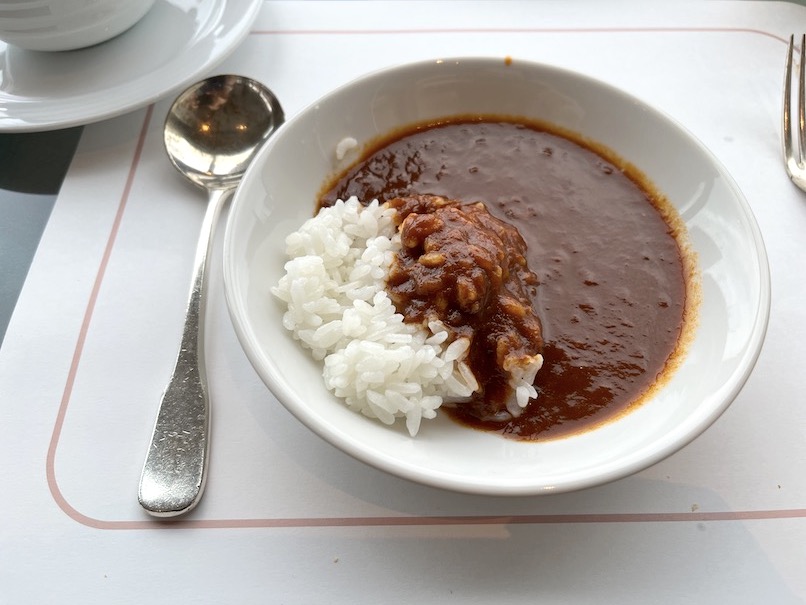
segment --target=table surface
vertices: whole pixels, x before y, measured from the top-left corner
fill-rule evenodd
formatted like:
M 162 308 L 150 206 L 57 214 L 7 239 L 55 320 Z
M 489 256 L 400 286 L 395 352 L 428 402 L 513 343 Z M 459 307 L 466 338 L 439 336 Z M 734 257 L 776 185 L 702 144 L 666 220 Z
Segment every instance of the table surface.
M 213 453 L 206 496 L 194 513 L 173 522 L 158 522 L 138 509 L 136 486 L 156 406 L 175 356 L 195 243 L 203 211 L 203 194 L 178 178 L 161 151 L 161 125 L 172 96 L 115 119 L 48 133 L 0 135 L 0 453 L 3 458 L 0 509 L 0 603 L 138 603 L 192 600 L 199 603 L 388 603 L 437 602 L 486 603 L 806 602 L 806 411 L 803 406 L 801 361 L 806 353 L 804 254 L 806 197 L 787 180 L 780 158 L 781 75 L 789 33 L 806 31 L 806 8 L 784 2 L 268 2 L 242 45 L 213 71 L 249 75 L 269 84 L 291 116 L 329 90 L 375 68 L 413 60 L 462 55 L 508 56 L 562 66 L 608 82 L 661 109 L 699 138 L 731 172 L 758 220 L 769 254 L 773 299 L 767 339 L 754 372 L 732 406 L 708 431 L 681 451 L 641 473 L 598 488 L 554 496 L 503 498 L 463 495 L 409 483 L 359 463 L 310 434 L 280 406 L 255 375 L 237 343 L 224 305 L 219 262 L 212 263 L 208 358 L 214 413 Z

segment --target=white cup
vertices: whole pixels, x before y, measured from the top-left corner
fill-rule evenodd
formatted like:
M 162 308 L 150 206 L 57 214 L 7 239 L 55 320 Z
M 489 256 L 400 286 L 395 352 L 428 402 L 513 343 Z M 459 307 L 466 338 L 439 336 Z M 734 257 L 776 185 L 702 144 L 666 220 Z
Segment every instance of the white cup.
M 0 39 L 8 44 L 29 50 L 48 51 L 58 51 L 78 49 L 106 41 L 124 32 L 144 17 L 156 0 L 0 0 Z

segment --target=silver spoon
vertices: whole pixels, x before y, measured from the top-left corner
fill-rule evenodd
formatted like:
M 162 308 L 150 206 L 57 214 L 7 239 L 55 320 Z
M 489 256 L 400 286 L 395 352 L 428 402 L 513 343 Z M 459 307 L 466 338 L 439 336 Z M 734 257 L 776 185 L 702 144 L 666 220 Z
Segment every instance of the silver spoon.
M 190 510 L 198 503 L 205 486 L 208 462 L 210 415 L 204 359 L 204 321 L 206 268 L 215 226 L 224 205 L 240 181 L 250 161 L 262 144 L 284 120 L 283 110 L 274 95 L 261 84 L 245 77 L 222 75 L 210 78 L 192 86 L 179 95 L 169 111 L 164 128 L 164 145 L 171 162 L 188 179 L 209 191 L 209 200 L 195 257 L 193 275 L 181 345 L 171 379 L 162 397 L 151 442 L 146 457 L 139 485 L 138 499 L 142 507 L 152 515 L 163 517 L 177 516 Z

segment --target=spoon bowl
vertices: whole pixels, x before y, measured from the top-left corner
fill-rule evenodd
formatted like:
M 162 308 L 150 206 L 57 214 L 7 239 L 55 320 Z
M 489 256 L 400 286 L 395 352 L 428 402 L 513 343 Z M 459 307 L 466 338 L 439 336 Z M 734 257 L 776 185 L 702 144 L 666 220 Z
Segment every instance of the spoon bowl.
M 204 360 L 204 322 L 206 269 L 214 232 L 222 208 L 240 181 L 250 162 L 265 141 L 284 122 L 284 113 L 277 98 L 262 84 L 243 76 L 219 75 L 195 84 L 179 95 L 170 109 L 164 125 L 164 143 L 169 159 L 182 175 L 208 191 L 209 199 L 196 252 L 192 282 L 181 343 L 173 373 L 162 397 L 140 480 L 137 500 L 149 514 L 162 517 L 176 516 L 194 509 L 205 487 L 209 453 L 210 409 Z
M 169 158 L 178 171 L 193 182 L 205 188 L 227 188 L 236 186 L 257 150 L 284 120 L 284 113 L 279 102 L 272 92 L 256 81 L 238 76 L 224 75 L 207 79 L 192 86 L 178 96 L 167 116 L 164 129 L 164 145 Z

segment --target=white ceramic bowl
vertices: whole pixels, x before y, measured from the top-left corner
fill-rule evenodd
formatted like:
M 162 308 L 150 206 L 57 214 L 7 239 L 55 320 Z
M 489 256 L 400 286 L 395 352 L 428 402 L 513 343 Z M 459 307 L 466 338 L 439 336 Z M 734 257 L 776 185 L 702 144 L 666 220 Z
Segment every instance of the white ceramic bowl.
M 472 493 L 518 495 L 565 491 L 596 485 L 636 472 L 668 456 L 699 435 L 730 405 L 752 370 L 764 338 L 770 306 L 769 272 L 762 236 L 745 200 L 719 162 L 694 138 L 666 116 L 617 89 L 584 76 L 548 66 L 518 61 L 506 66 L 503 59 L 471 58 L 414 63 L 373 73 L 333 91 L 291 119 L 262 149 L 235 195 L 224 243 L 226 297 L 237 335 L 253 366 L 279 401 L 314 432 L 351 455 L 388 472 L 426 484 Z M 690 242 L 699 257 L 702 282 L 700 322 L 684 362 L 662 389 L 633 411 L 598 428 L 562 439 L 535 443 L 518 442 L 460 426 L 444 417 L 424 422 L 417 437 L 411 439 L 402 426 L 391 428 L 350 411 L 323 387 L 320 364 L 312 360 L 281 326 L 282 307 L 268 293 L 284 271 L 284 238 L 312 214 L 318 189 L 334 167 L 334 150 L 343 137 L 355 137 L 360 144 L 409 123 L 467 113 L 506 114 L 544 120 L 585 135 L 605 145 L 641 169 L 674 204 L 688 227 Z
M 8 44 L 29 50 L 46 51 L 58 51 L 71 50 L 91 46 L 108 40 L 122 33 L 142 19 L 156 0 L 12 0 L 0 3 L 0 39 Z

